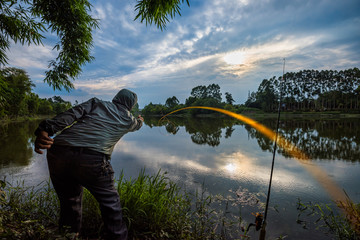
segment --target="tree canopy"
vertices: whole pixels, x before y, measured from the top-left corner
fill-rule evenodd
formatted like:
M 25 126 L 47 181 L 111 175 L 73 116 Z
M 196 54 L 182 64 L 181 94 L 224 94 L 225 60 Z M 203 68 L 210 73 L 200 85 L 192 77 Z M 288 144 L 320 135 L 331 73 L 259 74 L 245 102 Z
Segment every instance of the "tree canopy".
M 63 100 L 60 96 L 55 96 L 52 98 L 44 99 L 40 99 L 38 95 L 32 92 L 33 84 L 25 70 L 16 68 L 5 68 L 0 71 L 0 118 L 4 118 L 21 116 L 38 115 L 53 115 L 65 111 L 71 107 L 71 103 Z
M 264 79 L 259 86 L 257 91 L 250 94 L 245 104 L 246 106 L 260 108 L 265 111 L 274 111 L 277 109 L 280 93 L 280 87 L 282 91 L 283 110 L 292 111 L 326 111 L 330 110 L 343 111 L 358 111 L 360 108 L 360 70 L 357 68 L 350 69 L 337 71 L 338 70 L 304 70 L 297 72 L 289 72 L 284 75 L 284 80 L 280 77 L 273 77 L 269 79 Z
M 42 44 L 44 37 L 43 33 L 49 31 L 56 34 L 59 38 L 59 42 L 55 44 L 54 49 L 58 51 L 58 55 L 55 59 L 50 61 L 49 67 L 44 80 L 46 82 L 55 89 L 64 89 L 68 91 L 74 88 L 72 81 L 81 74 L 82 66 L 90 62 L 94 59 L 90 54 L 93 43 L 92 31 L 98 27 L 99 21 L 91 17 L 90 13 L 92 6 L 88 0 L 10 0 L 0 0 L 0 64 L 5 65 L 9 62 L 6 53 L 10 48 L 11 41 L 22 44 Z M 189 0 L 137 0 L 135 9 L 138 13 L 134 20 L 139 19 L 150 25 L 154 23 L 159 29 L 163 30 L 170 18 L 174 18 L 176 14 L 180 14 L 180 4 L 186 1 L 189 6 Z

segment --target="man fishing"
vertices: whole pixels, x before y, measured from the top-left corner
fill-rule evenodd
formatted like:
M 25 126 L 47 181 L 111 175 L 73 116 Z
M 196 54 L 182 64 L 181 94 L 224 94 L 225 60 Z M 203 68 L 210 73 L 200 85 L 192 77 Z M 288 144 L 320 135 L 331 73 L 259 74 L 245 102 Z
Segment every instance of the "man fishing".
M 104 239 L 127 239 L 127 228 L 122 218 L 122 213 L 119 196 L 114 185 L 114 172 L 110 164 L 110 158 L 115 145 L 125 133 L 140 129 L 143 123 L 143 119 L 140 115 L 136 118 L 129 112 L 137 102 L 137 95 L 126 89 L 121 89 L 111 102 L 103 101 L 96 98 L 91 99 L 64 112 L 51 119 L 43 120 L 35 132 L 36 137 L 35 144 L 35 153 L 44 154 L 40 149 L 48 149 L 47 154 L 48 166 L 51 180 L 60 202 L 60 215 L 59 224 L 60 228 L 67 226 L 75 233 L 80 233 L 81 226 L 82 208 L 81 204 L 82 200 L 83 187 L 87 188 L 99 203 L 104 224 Z M 49 138 L 55 134 L 54 139 Z

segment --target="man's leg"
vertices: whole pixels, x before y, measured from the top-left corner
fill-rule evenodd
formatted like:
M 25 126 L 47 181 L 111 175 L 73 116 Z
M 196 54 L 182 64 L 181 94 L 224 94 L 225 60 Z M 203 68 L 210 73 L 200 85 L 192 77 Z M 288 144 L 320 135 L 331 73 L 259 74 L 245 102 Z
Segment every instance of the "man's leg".
M 76 179 L 72 176 L 71 172 L 72 166 L 71 167 L 72 162 L 71 153 L 64 153 L 63 151 L 59 152 L 55 149 L 53 150 L 48 150 L 47 158 L 50 175 L 51 180 L 60 202 L 60 214 L 59 225 L 61 229 L 64 227 L 70 227 L 71 232 L 79 233 L 81 227 L 82 209 L 82 205 L 81 207 L 83 189 L 76 181 Z
M 128 234 L 126 225 L 122 218 L 122 213 L 119 195 L 114 185 L 114 173 L 110 164 L 104 156 L 96 156 L 83 154 L 84 164 L 80 164 L 79 172 L 82 185 L 87 188 L 99 203 L 104 224 L 105 235 L 106 239 L 127 239 L 127 234 Z

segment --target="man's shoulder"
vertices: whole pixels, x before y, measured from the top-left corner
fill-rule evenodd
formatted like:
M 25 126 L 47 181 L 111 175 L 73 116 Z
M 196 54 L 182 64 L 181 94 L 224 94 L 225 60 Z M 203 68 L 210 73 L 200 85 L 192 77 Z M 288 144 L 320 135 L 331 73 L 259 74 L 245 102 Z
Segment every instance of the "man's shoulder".
M 112 111 L 119 111 L 125 113 L 125 115 L 126 115 L 130 114 L 130 110 L 129 112 L 125 107 L 121 105 L 115 104 L 111 101 L 107 101 L 99 99 L 95 97 L 94 97 L 91 99 L 95 105 L 99 106 L 103 105 L 102 106 L 109 110 L 112 109 Z

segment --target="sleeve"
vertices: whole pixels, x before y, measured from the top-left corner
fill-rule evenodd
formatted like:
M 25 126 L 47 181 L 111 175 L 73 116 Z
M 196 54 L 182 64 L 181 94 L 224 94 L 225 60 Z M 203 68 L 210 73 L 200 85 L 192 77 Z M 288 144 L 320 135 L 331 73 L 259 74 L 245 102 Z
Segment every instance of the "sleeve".
M 45 131 L 51 136 L 55 134 L 57 132 L 72 124 L 75 121 L 79 119 L 91 111 L 96 100 L 96 98 L 93 98 L 68 110 L 58 115 L 51 119 L 47 119 L 41 122 L 35 132 L 36 137 L 40 132 L 41 131 Z
M 132 116 L 132 117 L 134 121 L 134 122 L 129 130 L 130 131 L 134 131 L 138 130 L 142 127 L 143 123 L 144 122 L 140 120 L 135 118 L 135 117 Z

